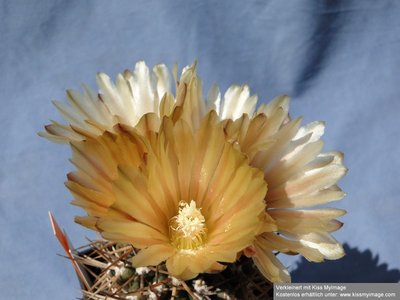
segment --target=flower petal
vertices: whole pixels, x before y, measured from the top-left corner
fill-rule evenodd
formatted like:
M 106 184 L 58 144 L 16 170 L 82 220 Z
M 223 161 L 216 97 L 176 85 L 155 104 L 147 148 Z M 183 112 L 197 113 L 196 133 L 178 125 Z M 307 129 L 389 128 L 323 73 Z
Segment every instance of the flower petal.
M 306 234 L 312 232 L 329 232 L 336 231 L 344 224 L 334 219 L 345 214 L 344 210 L 328 208 L 325 209 L 305 210 L 270 210 L 269 215 L 276 220 L 276 223 L 279 229 L 278 230 L 284 233 Z
M 263 249 L 262 245 L 256 241 L 254 245 L 255 247 L 256 254 L 252 257 L 254 262 L 260 271 L 266 278 L 272 282 L 277 283 L 286 283 L 291 281 L 289 273 L 286 269 L 279 261 L 271 251 L 267 249 Z
M 127 220 L 104 218 L 102 218 L 97 221 L 96 225 L 101 231 L 102 236 L 106 239 L 122 242 L 129 243 L 136 247 L 140 248 L 144 248 L 152 245 L 159 244 L 164 244 L 168 243 L 168 238 L 164 234 L 153 228 L 144 224 L 137 222 Z
M 155 266 L 170 258 L 174 253 L 174 251 L 172 247 L 162 244 L 157 244 L 148 247 L 139 251 L 131 260 L 132 264 L 136 267 L 140 267 Z
M 235 120 L 239 118 L 244 114 L 252 115 L 254 113 L 255 107 L 257 101 L 257 97 L 255 96 L 250 97 L 249 87 L 246 85 L 240 86 L 234 85 L 229 87 L 224 96 L 224 99 L 222 104 L 221 113 L 221 119 L 230 119 Z
M 342 258 L 345 254 L 343 248 L 340 243 L 336 241 L 333 237 L 326 233 L 311 233 L 303 235 L 298 235 L 299 241 L 305 246 L 318 250 L 326 258 L 332 260 Z
M 264 248 L 281 252 L 286 253 L 299 253 L 303 256 L 308 260 L 314 262 L 321 262 L 324 260 L 324 256 L 316 249 L 304 246 L 303 244 L 296 240 L 290 240 L 285 238 L 281 235 L 278 235 L 274 233 L 265 233 L 257 237 L 257 241 L 262 244 Z

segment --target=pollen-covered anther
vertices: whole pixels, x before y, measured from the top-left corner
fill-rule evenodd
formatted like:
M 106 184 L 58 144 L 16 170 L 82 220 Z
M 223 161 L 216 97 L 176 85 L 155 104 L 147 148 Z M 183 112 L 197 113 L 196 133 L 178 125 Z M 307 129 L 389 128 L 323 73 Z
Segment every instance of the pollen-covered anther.
M 189 204 L 183 201 L 180 202 L 178 214 L 170 219 L 170 235 L 171 241 L 178 249 L 185 250 L 193 250 L 199 248 L 203 243 L 206 236 L 207 230 L 204 217 L 201 212 L 201 208 L 197 208 L 195 200 L 191 200 Z

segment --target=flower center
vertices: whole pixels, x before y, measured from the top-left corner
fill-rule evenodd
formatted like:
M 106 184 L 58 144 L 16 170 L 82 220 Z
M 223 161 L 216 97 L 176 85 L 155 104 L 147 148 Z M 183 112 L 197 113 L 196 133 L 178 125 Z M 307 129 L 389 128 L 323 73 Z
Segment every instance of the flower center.
M 178 249 L 187 250 L 193 250 L 199 248 L 203 243 L 203 241 L 206 235 L 205 219 L 201 212 L 201 209 L 196 207 L 196 202 L 192 199 L 189 204 L 183 201 L 180 202 L 179 207 L 179 211 L 177 215 L 170 219 L 170 236 L 172 244 L 176 246 Z

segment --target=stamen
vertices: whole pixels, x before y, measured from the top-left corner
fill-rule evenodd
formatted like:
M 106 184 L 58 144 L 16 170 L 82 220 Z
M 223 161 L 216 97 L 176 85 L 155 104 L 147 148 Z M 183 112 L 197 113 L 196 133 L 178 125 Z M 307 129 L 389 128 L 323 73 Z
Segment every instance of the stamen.
M 170 220 L 170 235 L 172 243 L 179 249 L 186 250 L 191 250 L 196 249 L 202 245 L 206 234 L 205 219 L 201 212 L 201 208 L 197 208 L 195 200 L 191 200 L 189 204 L 183 201 L 180 202 L 179 207 L 179 211 L 177 215 Z

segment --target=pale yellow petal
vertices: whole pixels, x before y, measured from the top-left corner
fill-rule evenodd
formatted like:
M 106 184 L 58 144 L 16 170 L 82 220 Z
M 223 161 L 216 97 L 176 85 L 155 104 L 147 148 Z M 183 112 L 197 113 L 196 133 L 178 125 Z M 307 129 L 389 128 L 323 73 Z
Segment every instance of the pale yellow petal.
M 75 220 L 75 222 L 85 227 L 89 228 L 93 230 L 96 230 L 96 224 L 98 219 L 94 217 L 88 216 L 76 216 L 74 220 Z
M 175 138 L 174 147 L 174 151 L 176 155 L 178 164 L 177 168 L 179 180 L 179 187 L 180 193 L 182 200 L 184 199 L 191 200 L 190 188 L 190 184 L 192 180 L 192 167 L 194 162 L 195 150 L 195 142 L 193 134 L 189 126 L 186 122 L 180 121 L 175 124 L 173 134 Z
M 71 126 L 67 126 L 57 123 L 59 122 L 52 121 L 52 124 L 46 125 L 45 128 L 46 132 L 40 132 L 39 135 L 40 136 L 50 139 L 58 143 L 67 143 L 70 141 L 79 141 L 83 139 L 83 137 L 81 136 L 72 129 Z
M 220 115 L 221 95 L 220 91 L 217 85 L 215 84 L 213 84 L 210 89 L 208 93 L 207 102 L 207 109 L 208 111 L 215 110 L 218 115 Z
M 285 195 L 281 197 L 274 200 L 269 199 L 268 203 L 268 207 L 273 208 L 304 208 L 327 203 L 333 201 L 342 199 L 346 194 L 336 185 L 332 185 L 334 186 L 324 189 L 315 191 L 309 194 L 302 194 L 297 196 Z
M 265 233 L 257 237 L 257 241 L 262 245 L 264 249 L 268 249 L 290 254 L 295 253 L 299 253 L 303 256 L 308 260 L 314 262 L 322 262 L 324 259 L 324 257 L 318 250 L 305 246 L 296 240 L 285 239 L 282 235 L 278 235 L 274 233 Z
M 76 125 L 85 128 L 84 116 L 83 116 L 70 107 L 67 106 L 58 101 L 53 101 L 53 104 L 64 118 L 66 120 L 72 125 Z
M 207 191 L 208 187 L 220 160 L 223 151 L 225 146 L 225 142 L 223 133 L 222 126 L 217 124 L 218 120 L 215 112 L 210 112 L 204 119 L 200 128 L 195 137 L 195 142 L 196 152 L 193 163 L 191 181 L 191 196 L 198 201 L 199 205 L 203 207 L 202 202 Z
M 330 232 L 335 231 L 341 227 L 342 223 L 334 219 L 345 214 L 344 210 L 329 208 L 324 209 L 306 210 L 271 210 L 268 212 L 270 216 L 276 220 L 276 223 L 280 231 L 298 234 L 306 234 L 312 232 Z
M 177 253 L 169 258 L 166 262 L 166 266 L 168 271 L 174 276 L 179 278 L 184 271 L 188 268 L 188 264 L 192 261 L 192 255 L 189 259 L 188 255 L 182 256 L 178 251 Z
M 70 190 L 75 199 L 70 203 L 79 206 L 83 208 L 89 208 L 97 210 L 100 212 L 106 212 L 108 208 L 115 200 L 112 196 L 107 194 L 88 189 L 79 185 L 69 181 L 65 184 Z
M 262 245 L 259 242 L 255 241 L 255 248 L 256 254 L 252 257 L 255 264 L 263 275 L 272 282 L 277 283 L 286 283 L 291 281 L 290 275 L 286 269 L 282 264 L 269 249 L 263 249 Z
M 170 246 L 165 244 L 157 244 L 148 247 L 139 251 L 131 260 L 133 266 L 138 267 L 143 267 L 154 266 L 158 265 L 164 261 L 169 259 L 174 253 L 174 249 Z
M 175 100 L 172 94 L 168 93 L 166 93 L 161 100 L 159 108 L 159 113 L 160 117 L 166 116 L 170 116 L 172 113 L 174 108 Z
M 106 239 L 122 242 L 129 243 L 138 248 L 144 248 L 152 245 L 159 244 L 168 244 L 168 238 L 164 234 L 153 228 L 144 224 L 137 222 L 127 220 L 100 218 L 96 225 L 101 231 L 102 236 Z
M 136 220 L 155 228 L 166 235 L 167 233 L 168 235 L 167 226 L 169 218 L 164 214 L 157 202 L 153 200 L 147 189 L 148 183 L 147 179 L 144 174 L 139 171 L 138 169 L 126 166 L 119 166 L 119 177 L 113 183 L 113 190 L 116 198 L 115 202 L 112 206 L 112 208 L 122 211 L 131 216 Z
M 317 169 L 312 169 L 307 171 L 303 174 L 299 174 L 298 178 L 291 179 L 288 181 L 281 184 L 276 187 L 270 189 L 267 196 L 267 204 L 270 201 L 277 201 L 278 199 L 290 196 L 291 197 L 314 193 L 316 191 L 328 188 L 331 186 L 336 184 L 338 180 L 344 176 L 347 170 L 343 165 L 333 164 Z
M 320 140 L 319 141 L 313 142 L 306 145 L 297 151 L 292 151 L 288 154 L 283 157 L 265 176 L 267 182 L 270 188 L 271 189 L 285 181 L 289 180 L 294 174 L 302 172 L 305 165 L 314 159 L 321 151 L 324 143 Z
M 256 154 L 250 164 L 261 169 L 266 173 L 281 159 L 284 154 L 284 149 L 288 146 L 290 142 L 293 137 L 297 132 L 301 122 L 301 117 L 292 121 L 287 124 L 279 131 L 273 136 L 275 140 L 274 144 L 265 151 L 261 151 Z

